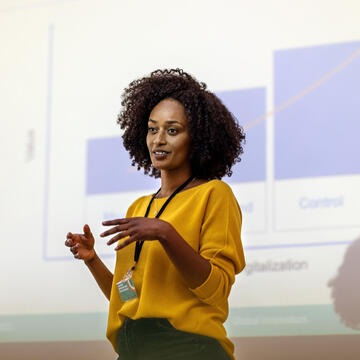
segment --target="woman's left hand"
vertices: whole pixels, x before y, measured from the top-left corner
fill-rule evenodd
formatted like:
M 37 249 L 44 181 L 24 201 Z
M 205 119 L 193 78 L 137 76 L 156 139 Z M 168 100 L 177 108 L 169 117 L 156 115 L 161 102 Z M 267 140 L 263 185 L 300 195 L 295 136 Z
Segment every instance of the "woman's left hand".
M 168 225 L 168 223 L 162 220 L 158 219 L 142 217 L 135 217 L 131 218 L 127 218 L 104 221 L 101 223 L 105 226 L 111 226 L 115 225 L 114 227 L 100 234 L 101 237 L 105 237 L 110 235 L 117 234 L 106 243 L 110 245 L 118 241 L 123 238 L 129 237 L 117 246 L 114 250 L 119 250 L 130 244 L 135 241 L 155 240 L 159 240 L 160 234 L 164 234 Z

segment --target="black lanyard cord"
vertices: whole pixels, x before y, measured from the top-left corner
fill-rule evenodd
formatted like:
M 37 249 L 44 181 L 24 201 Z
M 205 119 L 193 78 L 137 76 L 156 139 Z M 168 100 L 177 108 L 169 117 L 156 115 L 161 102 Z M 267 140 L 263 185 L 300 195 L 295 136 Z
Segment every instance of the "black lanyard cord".
M 194 176 L 192 176 L 188 179 L 173 192 L 166 201 L 163 205 L 160 210 L 157 214 L 155 218 L 159 218 L 169 203 L 174 197 L 174 196 L 186 187 L 194 178 Z M 134 256 L 134 260 L 136 264 L 138 260 L 139 259 L 142 248 L 144 241 L 143 241 L 136 242 L 136 244 Z M 153 201 L 157 195 L 161 190 L 161 187 L 152 197 L 149 203 L 144 217 L 147 217 L 149 213 L 151 205 Z

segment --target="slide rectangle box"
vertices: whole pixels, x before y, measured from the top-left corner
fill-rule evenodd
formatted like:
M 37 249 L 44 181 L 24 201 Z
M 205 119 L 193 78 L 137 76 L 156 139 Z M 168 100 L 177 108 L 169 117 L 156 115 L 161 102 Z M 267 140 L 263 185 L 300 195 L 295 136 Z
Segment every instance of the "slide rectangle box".
M 252 88 L 248 89 L 234 90 L 219 92 L 216 94 L 237 120 L 241 126 L 245 127 L 246 138 L 246 142 L 243 146 L 244 152 L 241 156 L 241 161 L 233 166 L 232 171 L 233 173 L 231 177 L 224 177 L 224 180 L 230 184 L 242 210 L 243 220 L 242 234 L 253 232 L 264 232 L 267 226 L 266 213 L 266 124 L 265 120 L 261 121 L 251 128 L 247 125 L 263 115 L 266 111 L 266 88 Z
M 274 80 L 275 108 L 281 109 L 275 115 L 275 190 L 275 230 L 304 229 L 360 225 L 358 217 L 360 206 L 359 181 L 360 169 L 358 135 L 360 131 L 360 109 L 359 105 L 360 83 L 360 42 L 355 42 L 278 51 L 275 52 L 274 67 Z M 291 99 L 289 105 L 280 108 Z
M 344 227 L 360 226 L 360 176 L 342 176 L 338 177 L 321 177 L 317 178 L 284 180 L 275 182 L 274 186 L 275 198 L 275 226 L 277 231 L 312 229 L 321 228 Z
M 358 135 L 360 131 L 360 81 L 360 42 L 355 42 L 279 51 L 275 52 L 274 65 L 274 87 L 275 109 L 279 109 L 275 114 L 275 179 L 280 180 L 298 178 L 360 174 L 359 147 Z M 290 100 L 289 104 L 282 108 Z

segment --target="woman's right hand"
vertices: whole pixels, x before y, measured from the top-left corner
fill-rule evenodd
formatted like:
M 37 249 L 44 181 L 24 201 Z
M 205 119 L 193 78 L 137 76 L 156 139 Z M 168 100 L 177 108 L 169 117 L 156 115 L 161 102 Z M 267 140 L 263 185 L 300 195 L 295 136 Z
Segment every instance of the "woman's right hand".
M 94 243 L 95 241 L 93 236 L 88 225 L 86 224 L 83 229 L 84 233 L 82 234 L 72 234 L 70 231 L 67 235 L 67 239 L 65 242 L 65 246 L 69 247 L 71 252 L 74 254 L 74 258 L 83 260 L 87 262 L 91 261 L 95 256 Z

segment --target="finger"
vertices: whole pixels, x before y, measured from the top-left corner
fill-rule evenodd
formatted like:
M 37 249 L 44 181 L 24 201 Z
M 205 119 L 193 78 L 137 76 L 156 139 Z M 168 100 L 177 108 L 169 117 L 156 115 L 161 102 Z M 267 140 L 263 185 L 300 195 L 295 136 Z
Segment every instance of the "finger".
M 103 221 L 102 224 L 102 225 L 106 226 L 117 225 L 125 224 L 129 222 L 129 219 L 127 218 L 122 218 L 124 219 L 119 219 Z
M 88 239 L 92 237 L 93 236 L 89 226 L 88 224 L 85 224 L 83 228 L 84 233 L 85 235 Z
M 74 254 L 78 253 L 78 245 L 76 245 L 72 247 L 71 246 L 70 251 Z
M 88 237 L 84 235 L 80 235 L 79 238 L 79 243 L 81 243 L 87 245 L 89 243 L 90 239 L 89 237 L 88 239 Z
M 70 247 L 74 245 L 72 239 L 68 238 L 67 238 L 65 242 L 65 246 Z
M 132 238 L 131 236 L 125 240 L 120 244 L 116 247 L 115 248 L 114 250 L 117 251 L 124 248 L 125 247 L 132 243 L 136 241 L 136 238 L 133 236 Z
M 76 241 L 75 240 L 78 236 L 80 234 L 74 234 L 70 232 L 67 234 L 67 238 L 71 239 L 72 241 Z
M 86 235 L 80 234 L 73 234 L 72 237 L 72 244 L 85 243 L 87 243 L 89 240 L 90 239 L 85 236 Z
M 128 230 L 128 224 L 123 224 L 114 227 L 100 234 L 101 237 L 103 237 L 120 232 L 125 231 L 123 230 Z
M 126 236 L 131 236 L 130 232 L 128 231 L 124 231 L 122 232 L 109 240 L 107 243 L 107 245 L 111 245 L 116 242 L 123 238 L 128 237 Z
M 76 234 L 68 233 L 67 238 L 70 239 L 71 242 L 76 243 L 80 241 L 80 236 L 83 236 L 80 234 Z

